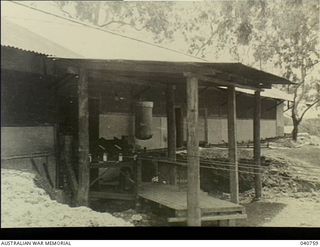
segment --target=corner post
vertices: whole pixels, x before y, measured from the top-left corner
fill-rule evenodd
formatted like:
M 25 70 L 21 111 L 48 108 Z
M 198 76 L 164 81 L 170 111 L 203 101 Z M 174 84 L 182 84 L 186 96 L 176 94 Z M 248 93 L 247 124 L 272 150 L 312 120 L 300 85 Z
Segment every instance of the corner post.
M 78 138 L 79 136 L 78 150 L 79 174 L 78 185 L 77 202 L 79 206 L 88 206 L 89 202 L 89 179 L 90 175 L 89 160 L 88 153 L 89 155 L 89 122 L 88 91 L 88 83 L 87 72 L 85 68 L 80 68 L 79 78 L 78 85 Z
M 229 160 L 232 164 L 230 167 L 230 186 L 231 202 L 237 203 L 238 205 L 239 201 L 239 188 L 238 167 L 237 146 L 237 142 L 236 119 L 236 96 L 235 87 L 233 86 L 229 86 L 228 89 L 228 138 L 229 156 Z
M 187 75 L 186 82 L 187 104 L 187 159 L 188 167 L 187 176 L 188 180 L 187 203 L 187 226 L 201 226 L 201 218 L 200 201 L 199 203 L 200 195 L 200 173 L 199 150 L 199 141 L 197 128 L 198 124 L 198 78 L 191 75 Z
M 259 200 L 261 198 L 262 192 L 262 184 L 260 171 L 261 165 L 261 155 L 260 134 L 260 129 L 261 109 L 261 100 L 260 91 L 258 90 L 256 91 L 255 92 L 255 98 L 254 119 L 254 134 L 253 132 L 254 140 L 254 161 L 256 166 L 255 173 L 255 199 Z

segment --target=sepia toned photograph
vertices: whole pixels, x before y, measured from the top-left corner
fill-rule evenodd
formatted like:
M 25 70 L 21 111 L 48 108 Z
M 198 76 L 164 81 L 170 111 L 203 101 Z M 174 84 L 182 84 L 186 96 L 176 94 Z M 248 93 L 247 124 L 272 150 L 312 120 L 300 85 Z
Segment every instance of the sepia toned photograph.
M 320 5 L 319 0 L 215 0 L 211 1 L 1 1 L 1 228 L 140 227 L 181 227 L 198 226 L 215 227 L 320 228 Z

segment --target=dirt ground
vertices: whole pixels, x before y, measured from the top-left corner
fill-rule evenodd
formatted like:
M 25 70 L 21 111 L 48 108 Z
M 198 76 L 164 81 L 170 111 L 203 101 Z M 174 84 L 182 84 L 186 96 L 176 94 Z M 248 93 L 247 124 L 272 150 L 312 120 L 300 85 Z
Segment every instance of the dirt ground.
M 248 217 L 247 219 L 238 222 L 238 226 L 267 227 L 320 227 L 320 202 L 315 201 L 304 198 L 279 197 L 279 198 L 263 200 L 256 202 L 249 203 L 243 204 L 246 208 L 246 210 Z
M 267 148 L 262 150 L 262 154 L 269 158 L 280 159 L 290 165 L 284 169 L 288 175 L 318 182 L 305 182 L 315 186 L 300 186 L 298 190 L 292 187 L 286 187 L 286 183 L 283 189 L 280 184 L 263 188 L 264 192 L 264 198 L 258 202 L 250 202 L 244 203 L 248 215 L 248 219 L 239 223 L 240 226 L 255 226 L 278 227 L 320 227 L 320 193 L 319 189 L 320 169 L 320 152 L 319 139 L 316 138 L 316 144 L 310 143 L 296 147 L 286 148 Z M 296 181 L 303 185 L 303 181 Z

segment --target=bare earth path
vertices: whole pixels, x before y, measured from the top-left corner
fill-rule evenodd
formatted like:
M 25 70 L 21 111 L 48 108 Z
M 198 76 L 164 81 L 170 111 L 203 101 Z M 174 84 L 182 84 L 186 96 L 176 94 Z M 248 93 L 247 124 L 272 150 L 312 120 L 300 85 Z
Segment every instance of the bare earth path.
M 276 227 L 320 227 L 320 192 L 318 191 L 306 193 L 298 198 L 280 195 L 276 195 L 272 198 L 262 200 L 258 202 L 254 202 L 245 204 L 247 211 L 248 217 L 247 221 L 241 222 L 238 224 L 241 226 L 253 226 Z M 293 160 L 299 161 L 297 164 L 302 162 L 305 166 L 302 168 L 297 167 L 297 170 L 303 169 L 304 172 L 320 179 L 318 173 L 320 173 L 320 147 L 318 146 L 306 145 L 298 148 L 278 149 L 267 149 L 263 150 L 265 156 L 280 156 L 292 161 Z
M 310 201 L 305 198 L 298 199 L 292 198 L 279 198 L 279 201 L 286 204 L 286 206 L 273 218 L 268 222 L 265 223 L 261 226 L 282 227 L 320 227 L 320 203 L 318 202 Z

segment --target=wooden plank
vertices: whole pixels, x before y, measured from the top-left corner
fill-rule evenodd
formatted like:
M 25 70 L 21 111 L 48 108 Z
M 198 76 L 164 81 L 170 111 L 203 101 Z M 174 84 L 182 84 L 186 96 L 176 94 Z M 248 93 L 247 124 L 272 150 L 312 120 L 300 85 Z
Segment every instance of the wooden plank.
M 231 215 L 225 215 L 207 216 L 201 217 L 201 221 L 209 221 L 226 220 L 245 219 L 247 218 L 247 215 L 245 214 L 233 214 Z M 172 217 L 168 218 L 168 220 L 169 223 L 180 222 L 184 222 L 187 220 L 186 217 Z
M 42 163 L 43 171 L 44 169 L 44 174 L 48 183 L 49 183 L 52 189 L 54 188 L 54 184 L 50 176 L 50 173 L 48 168 L 49 164 L 49 160 L 47 155 L 46 157 L 46 162 L 44 163 Z
M 151 85 L 150 80 L 146 79 L 136 79 L 131 76 L 115 75 L 109 73 L 111 72 L 95 71 L 94 72 L 93 70 L 89 72 L 89 78 L 92 79 L 94 85 L 111 82 L 116 83 L 128 83 L 136 85 L 149 86 Z M 165 85 L 159 82 L 152 80 L 152 87 L 155 88 L 163 88 L 166 86 Z
M 229 86 L 228 91 L 228 141 L 229 159 L 232 164 L 234 164 L 234 166 L 230 166 L 230 189 L 231 201 L 238 204 L 239 202 L 239 189 L 238 166 L 237 148 L 237 144 L 236 117 L 236 96 L 235 87 L 233 86 Z
M 38 166 L 35 161 L 34 158 L 31 158 L 30 160 L 34 169 L 35 169 L 40 178 L 41 178 L 46 185 L 47 186 L 49 187 L 49 192 L 53 190 L 53 185 L 51 181 L 50 176 L 48 179 L 48 174 L 47 174 L 43 164 L 42 163 Z
M 91 162 L 90 164 L 90 168 L 102 168 L 119 167 L 125 167 L 132 166 L 134 165 L 134 161 L 120 161 L 122 162 L 116 161 L 100 161 L 98 162 Z
M 169 75 L 174 75 L 178 74 L 182 75 L 184 71 L 193 72 L 214 75 L 215 71 L 210 64 L 207 65 L 203 63 L 201 67 L 198 63 L 188 62 L 183 62 L 185 63 L 177 62 L 148 61 L 141 61 L 119 60 L 92 60 L 88 61 L 82 60 L 82 61 L 70 59 L 56 59 L 57 67 L 63 67 L 70 66 L 71 63 L 75 64 L 75 67 L 80 65 L 84 66 L 89 70 L 115 71 L 122 72 L 133 72 L 156 73 L 163 73 Z
M 89 100 L 88 93 L 88 84 L 87 73 L 84 68 L 80 68 L 78 87 L 78 137 L 79 141 L 78 145 L 79 171 L 79 176 L 77 200 L 78 205 L 83 206 L 88 206 L 89 186 L 89 178 L 90 174 L 89 163 L 89 156 L 88 158 L 89 150 L 89 117 L 88 98 Z
M 242 214 L 244 213 L 245 215 L 245 212 L 243 212 L 242 206 L 226 207 L 216 207 L 212 205 L 211 208 L 201 208 L 201 213 L 202 217 L 214 214 L 221 213 L 226 213 L 230 214 L 231 213 L 235 214 L 236 213 Z M 187 215 L 187 211 L 185 210 L 177 210 L 176 212 L 176 216 L 182 217 L 186 217 Z
M 68 178 L 70 183 L 71 189 L 74 195 L 76 195 L 78 190 L 78 183 L 74 169 L 72 163 L 72 153 L 73 155 L 72 147 L 73 137 L 71 136 L 63 136 L 62 139 L 63 145 L 62 158 L 65 164 L 67 175 Z
M 176 186 L 148 183 L 143 183 L 140 191 L 138 195 L 141 198 L 145 200 L 150 201 L 174 210 L 176 215 L 180 217 L 187 217 L 187 197 L 186 192 L 177 190 Z M 201 193 L 200 200 L 201 215 L 206 216 L 215 213 L 225 213 L 232 214 L 241 213 L 245 213 L 244 207 L 230 202 L 218 199 L 208 195 L 205 193 Z
M 1 156 L 1 160 L 6 161 L 6 160 L 23 159 L 32 158 L 47 157 L 55 154 L 53 153 L 45 152 L 47 153 L 40 153 L 28 154 L 18 155 L 2 157 Z
M 176 131 L 175 104 L 175 90 L 173 85 L 169 84 L 167 84 L 166 95 L 166 102 L 167 124 L 167 139 L 168 155 L 168 159 L 174 161 L 176 160 Z M 173 166 L 171 170 L 172 173 L 171 182 L 174 186 L 175 185 L 177 181 L 177 170 L 176 166 Z
M 260 134 L 260 129 L 261 109 L 261 100 L 260 91 L 256 90 L 258 91 L 255 91 L 255 98 L 254 119 L 254 134 L 253 132 L 254 140 L 254 159 L 256 167 L 255 172 L 258 174 L 255 174 L 255 199 L 260 199 L 262 194 L 262 183 L 260 171 L 261 165 L 261 155 Z
M 124 193 L 104 192 L 106 191 L 90 191 L 90 195 L 89 193 L 90 199 L 106 199 L 123 200 L 135 200 L 136 198 L 134 194 Z
M 187 103 L 187 151 L 188 167 L 187 171 L 188 185 L 187 197 L 188 219 L 188 226 L 201 226 L 201 221 L 200 219 L 201 215 L 199 199 L 200 199 L 200 173 L 199 150 L 198 125 L 198 80 L 196 77 L 188 76 L 186 79 Z
M 60 142 L 59 137 L 59 133 L 58 124 L 55 124 L 54 127 L 54 132 L 53 136 L 54 142 L 54 156 L 55 170 L 54 185 L 56 189 L 60 188 L 60 182 L 61 184 L 60 177 L 61 168 L 60 159 L 60 155 L 59 144 Z M 56 108 L 57 109 L 58 109 L 57 104 L 57 100 L 55 100 Z

